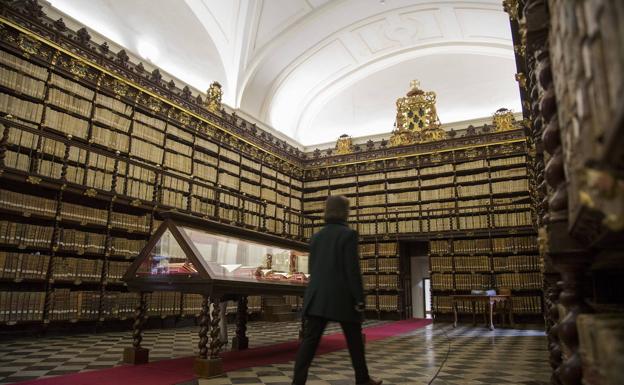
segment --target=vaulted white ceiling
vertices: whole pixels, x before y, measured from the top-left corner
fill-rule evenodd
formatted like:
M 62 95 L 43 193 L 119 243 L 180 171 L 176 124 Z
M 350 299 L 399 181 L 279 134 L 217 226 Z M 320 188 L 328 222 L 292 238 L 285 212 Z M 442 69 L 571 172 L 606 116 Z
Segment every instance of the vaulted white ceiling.
M 515 66 L 508 19 L 499 0 L 449 1 L 439 0 L 158 0 L 50 0 L 52 6 L 202 92 L 216 79 L 223 85 L 225 103 L 234 109 L 238 109 L 307 146 L 334 140 L 344 132 L 355 137 L 392 131 L 395 100 L 406 93 L 410 80 L 419 79 L 424 89 L 436 91 L 438 95 L 438 112 L 442 123 L 485 117 L 503 106 L 517 111 L 521 109 L 517 85 L 514 80 Z

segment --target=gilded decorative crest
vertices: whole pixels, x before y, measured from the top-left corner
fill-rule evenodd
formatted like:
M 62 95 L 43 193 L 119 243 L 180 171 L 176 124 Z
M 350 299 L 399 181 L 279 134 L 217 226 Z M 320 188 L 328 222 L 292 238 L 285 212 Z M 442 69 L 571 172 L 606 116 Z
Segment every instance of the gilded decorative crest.
M 219 113 L 222 108 L 221 102 L 222 98 L 222 90 L 221 86 L 219 82 L 215 81 L 209 87 L 207 91 L 206 108 L 210 111 L 214 113 Z
M 342 155 L 349 154 L 353 152 L 353 146 L 352 139 L 349 135 L 344 134 L 339 137 L 339 138 L 336 143 L 335 149 L 335 153 L 338 155 Z
M 512 111 L 505 108 L 501 108 L 494 113 L 493 118 L 493 123 L 497 132 L 512 130 L 516 128 L 514 124 L 515 123 L 515 119 Z
M 400 146 L 418 143 L 434 141 L 446 139 L 446 132 L 440 128 L 440 123 L 436 109 L 436 92 L 420 90 L 418 80 L 413 80 L 410 84 L 410 89 L 405 97 L 397 99 L 396 104 L 397 108 L 396 123 L 396 128 L 390 139 L 390 146 Z
M 86 77 L 88 70 L 87 66 L 83 63 L 74 59 L 71 59 L 68 64 L 69 70 L 69 72 L 73 74 L 74 76 L 78 78 L 82 78 Z
M 114 92 L 118 98 L 121 97 L 126 96 L 129 86 L 124 82 L 117 80 L 113 80 L 112 84 L 111 85 Z
M 36 55 L 39 51 L 41 46 L 40 42 L 37 41 L 23 34 L 19 34 L 18 39 L 18 45 L 23 51 L 25 57 L 29 57 L 31 55 Z
M 181 111 L 178 117 L 178 121 L 182 124 L 185 125 L 189 125 L 191 121 L 190 116 L 186 113 Z

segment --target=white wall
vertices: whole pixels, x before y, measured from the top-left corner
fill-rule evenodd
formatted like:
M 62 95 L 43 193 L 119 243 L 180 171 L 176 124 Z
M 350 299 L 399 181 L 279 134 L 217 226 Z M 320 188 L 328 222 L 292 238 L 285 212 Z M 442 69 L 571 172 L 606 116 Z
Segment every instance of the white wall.
M 412 305 L 413 318 L 425 318 L 424 307 L 424 300 L 423 296 L 424 290 L 422 279 L 428 276 L 429 264 L 428 256 L 413 256 L 411 259 Z

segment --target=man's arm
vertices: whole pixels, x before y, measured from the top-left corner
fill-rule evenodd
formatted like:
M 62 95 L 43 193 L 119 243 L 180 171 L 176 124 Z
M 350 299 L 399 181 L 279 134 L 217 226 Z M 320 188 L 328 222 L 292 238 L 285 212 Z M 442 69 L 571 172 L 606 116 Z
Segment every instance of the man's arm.
M 364 295 L 361 272 L 359 263 L 358 244 L 358 235 L 356 231 L 351 231 L 347 238 L 345 248 L 345 267 L 348 284 L 349 289 L 355 301 L 357 309 L 361 311 L 364 309 Z

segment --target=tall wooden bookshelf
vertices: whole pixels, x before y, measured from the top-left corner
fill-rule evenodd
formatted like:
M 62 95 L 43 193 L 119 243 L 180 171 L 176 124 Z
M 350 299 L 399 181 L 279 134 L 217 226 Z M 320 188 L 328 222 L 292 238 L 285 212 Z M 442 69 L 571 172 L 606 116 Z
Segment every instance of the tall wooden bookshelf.
M 518 314 L 540 315 L 542 311 L 540 264 L 527 168 L 527 148 L 522 131 L 514 131 L 503 143 L 494 135 L 483 134 L 468 147 L 452 140 L 440 142 L 435 152 L 427 151 L 375 161 L 347 162 L 306 170 L 303 205 L 305 216 L 317 219 L 315 223 L 306 224 L 306 235 L 320 227 L 324 199 L 329 194 L 343 194 L 352 200 L 352 223 L 361 236 L 361 263 L 365 287 L 368 291 L 367 309 L 380 315 L 389 311 L 404 318 L 410 305 L 405 280 L 401 275 L 410 274 L 400 269 L 408 266 L 399 255 L 400 242 L 429 241 L 433 311 L 435 317 L 452 312 L 449 295 L 469 293 L 471 289 L 508 288 L 514 292 L 514 311 Z
M 85 30 L 75 32 L 42 14 L 35 1 L 0 6 L 0 208 L 0 322 L 4 325 L 44 325 L 80 322 L 104 323 L 130 318 L 138 300 L 119 279 L 161 220 L 159 213 L 172 210 L 304 241 L 320 228 L 324 201 L 328 194 L 345 194 L 353 203 L 350 223 L 359 231 L 368 316 L 382 318 L 402 318 L 410 315 L 409 265 L 401 255 L 401 243 L 414 240 L 430 242 L 435 316 L 444 314 L 448 294 L 468 291 L 478 280 L 482 286 L 509 287 L 518 293 L 517 312 L 539 313 L 540 288 L 528 279 L 536 274 L 534 216 L 531 208 L 526 136 L 521 129 L 499 133 L 486 126 L 478 133 L 473 126 L 449 140 L 392 148 L 380 140 L 345 156 L 319 151 L 304 153 L 232 114 L 211 112 L 188 90 L 163 81 L 158 69 L 148 74 L 139 64 L 131 63 L 123 51 L 115 53 L 90 41 Z M 151 317 L 180 319 L 197 315 L 202 303 L 199 298 L 178 293 L 153 293 Z M 461 251 L 457 245 L 484 240 L 488 247 L 477 252 Z M 484 270 L 468 271 L 472 258 L 479 258 Z M 261 298 L 251 298 L 249 308 L 258 311 Z M 288 304 L 298 309 L 301 299 L 288 298 Z M 435 249 L 443 241 L 449 249 Z M 527 241 L 526 248 L 513 247 Z

